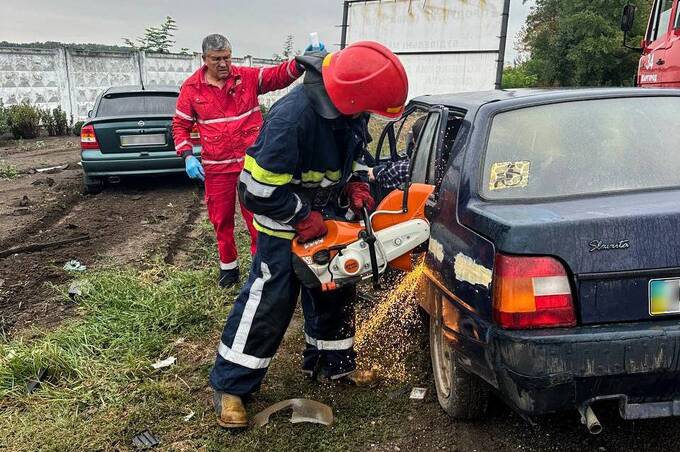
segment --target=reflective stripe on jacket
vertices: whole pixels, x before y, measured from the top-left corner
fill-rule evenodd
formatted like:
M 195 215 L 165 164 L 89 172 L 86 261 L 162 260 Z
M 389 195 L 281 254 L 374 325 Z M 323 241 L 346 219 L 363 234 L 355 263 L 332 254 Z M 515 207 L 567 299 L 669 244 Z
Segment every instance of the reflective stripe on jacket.
M 206 66 L 201 67 L 183 83 L 177 102 L 172 128 L 175 146 L 178 155 L 182 156 L 186 152 L 192 150 L 190 135 L 193 124 L 197 123 L 201 139 L 203 164 L 206 172 L 220 173 L 237 172 L 241 171 L 246 150 L 256 139 L 262 124 L 258 95 L 287 87 L 300 76 L 293 59 L 277 66 L 264 68 L 232 66 L 232 71 L 223 89 L 206 83 L 205 76 Z
M 315 193 L 330 187 L 340 188 L 351 177 L 354 163 L 362 158 L 366 144 L 369 140 L 366 117 L 353 118 L 343 117 L 333 120 L 325 119 L 315 113 L 303 86 L 298 86 L 272 106 L 259 136 L 253 146 L 248 149 L 238 187 L 240 199 L 244 206 L 255 214 L 254 225 L 260 232 L 283 238 L 292 239 L 294 235 L 294 225 L 309 214 Z

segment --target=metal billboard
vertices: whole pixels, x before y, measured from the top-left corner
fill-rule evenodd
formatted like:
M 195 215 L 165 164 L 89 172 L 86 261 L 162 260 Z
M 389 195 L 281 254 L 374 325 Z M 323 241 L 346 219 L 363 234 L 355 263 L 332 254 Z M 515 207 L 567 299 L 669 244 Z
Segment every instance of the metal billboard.
M 485 90 L 500 88 L 508 23 L 510 0 L 352 0 L 344 2 L 341 48 L 356 41 L 371 40 L 380 42 L 388 47 L 399 56 L 409 76 L 409 99 L 424 94 Z

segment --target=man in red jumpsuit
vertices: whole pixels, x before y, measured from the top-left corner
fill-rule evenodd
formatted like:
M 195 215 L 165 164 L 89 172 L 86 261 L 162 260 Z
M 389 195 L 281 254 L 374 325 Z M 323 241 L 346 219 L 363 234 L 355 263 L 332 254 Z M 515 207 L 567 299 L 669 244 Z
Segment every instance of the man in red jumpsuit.
M 186 172 L 191 178 L 205 180 L 205 195 L 209 217 L 215 229 L 220 261 L 219 287 L 230 287 L 239 281 L 239 269 L 234 234 L 234 222 L 236 191 L 239 174 L 243 168 L 245 151 L 254 143 L 263 122 L 257 95 L 287 87 L 301 75 L 303 68 L 291 60 L 274 67 L 262 68 L 232 66 L 231 61 L 232 51 L 230 42 L 222 35 L 212 34 L 204 38 L 202 45 L 202 59 L 205 64 L 187 79 L 183 84 L 178 98 L 172 127 L 176 152 L 185 160 Z M 251 254 L 256 250 L 256 231 L 252 225 L 253 215 L 241 205 L 241 211 L 251 237 Z M 194 156 L 190 136 L 194 122 L 198 127 L 202 148 L 200 161 Z

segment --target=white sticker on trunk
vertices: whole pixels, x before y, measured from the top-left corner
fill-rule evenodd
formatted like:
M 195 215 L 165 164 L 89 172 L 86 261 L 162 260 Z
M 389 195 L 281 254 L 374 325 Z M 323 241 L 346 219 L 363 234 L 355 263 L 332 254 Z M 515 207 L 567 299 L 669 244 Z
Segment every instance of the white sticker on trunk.
M 476 263 L 473 259 L 459 252 L 455 257 L 454 264 L 454 271 L 456 280 L 467 282 L 474 285 L 481 285 L 488 288 L 490 286 L 492 279 L 492 271 L 481 265 Z
M 429 242 L 428 250 L 429 249 L 435 259 L 439 262 L 443 262 L 444 256 L 444 251 L 443 246 L 441 243 L 436 240 L 431 238 Z

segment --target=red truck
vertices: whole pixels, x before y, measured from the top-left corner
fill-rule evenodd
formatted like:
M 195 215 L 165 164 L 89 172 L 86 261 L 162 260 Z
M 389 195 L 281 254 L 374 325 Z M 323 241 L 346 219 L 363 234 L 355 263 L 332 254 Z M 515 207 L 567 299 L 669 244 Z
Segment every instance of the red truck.
M 636 86 L 647 87 L 680 87 L 680 0 L 655 0 L 648 22 L 646 31 L 639 48 L 632 47 L 626 44 L 627 40 L 627 34 L 632 30 L 635 12 L 635 6 L 629 4 L 624 7 L 621 23 L 621 28 L 624 33 L 624 46 L 634 50 L 641 51 L 641 56 L 636 77 Z

